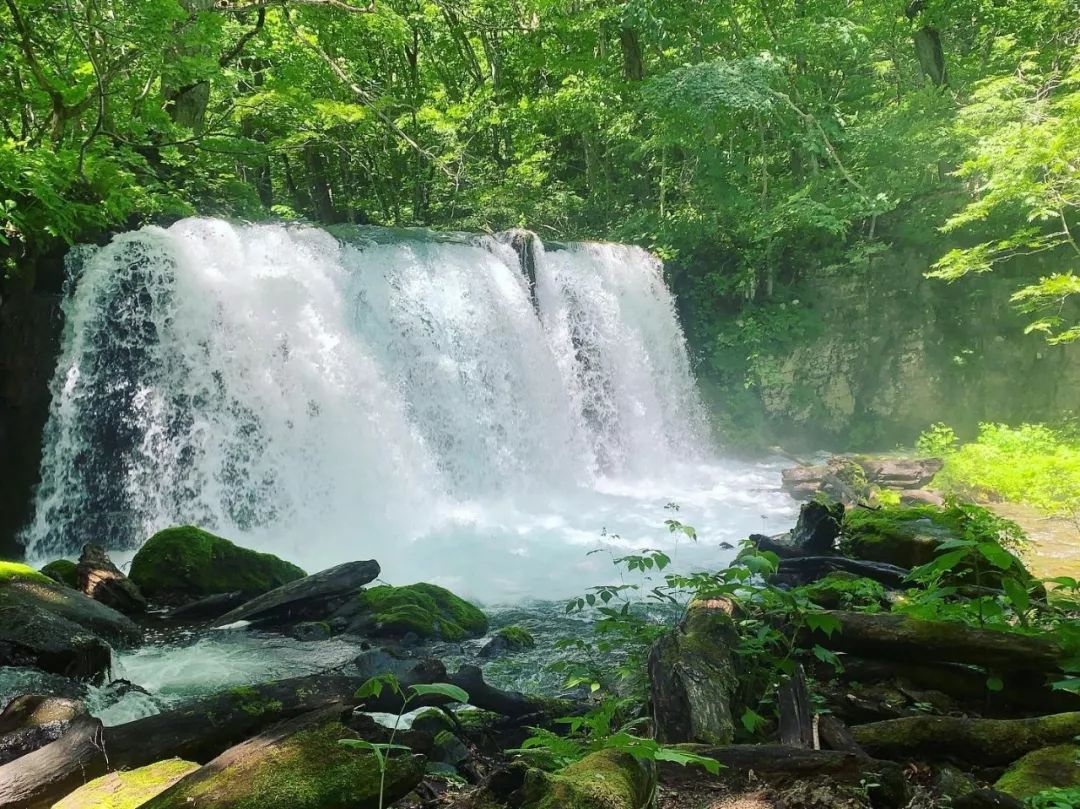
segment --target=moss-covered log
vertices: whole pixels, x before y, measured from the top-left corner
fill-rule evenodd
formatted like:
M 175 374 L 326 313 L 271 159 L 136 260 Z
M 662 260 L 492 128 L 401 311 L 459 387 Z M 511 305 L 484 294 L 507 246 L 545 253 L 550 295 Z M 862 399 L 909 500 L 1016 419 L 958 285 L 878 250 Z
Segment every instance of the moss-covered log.
M 879 757 L 900 760 L 913 757 L 935 759 L 961 760 L 983 765 L 1011 763 L 1033 750 L 1069 742 L 1080 733 L 1080 711 L 1025 719 L 983 719 L 937 716 L 912 716 L 861 725 L 851 729 L 856 741 L 871 754 Z
M 227 750 L 210 762 L 143 805 L 144 809 L 188 809 L 194 805 L 203 809 L 375 809 L 380 805 L 380 771 L 376 758 L 371 752 L 348 748 L 338 743 L 344 739 L 357 739 L 357 735 L 339 721 L 341 711 L 332 709 L 295 718 Z M 411 791 L 420 780 L 424 770 L 422 757 L 398 753 L 389 755 L 384 787 L 384 805 L 389 805 Z
M 112 772 L 93 780 L 79 788 L 54 805 L 52 809 L 137 809 L 184 777 L 198 769 L 200 765 L 178 759 L 170 759 L 135 769 L 121 772 Z
M 820 644 L 830 649 L 863 656 L 905 661 L 915 660 L 960 663 L 984 666 L 1002 671 L 1017 670 L 1053 671 L 1058 669 L 1063 653 L 1062 647 L 1050 638 L 1010 632 L 977 629 L 956 623 L 925 621 L 898 614 L 878 614 L 831 611 L 830 615 L 839 622 L 839 630 L 827 635 L 822 632 L 804 632 L 800 640 L 808 644 Z

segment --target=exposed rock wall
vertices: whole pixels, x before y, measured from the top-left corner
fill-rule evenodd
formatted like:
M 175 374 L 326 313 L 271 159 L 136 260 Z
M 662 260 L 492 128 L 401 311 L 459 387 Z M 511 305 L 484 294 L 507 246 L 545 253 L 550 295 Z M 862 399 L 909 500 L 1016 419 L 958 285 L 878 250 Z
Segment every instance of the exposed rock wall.
M 62 329 L 59 293 L 49 291 L 15 291 L 0 302 L 0 457 L 2 465 L 0 492 L 0 558 L 21 556 L 21 548 L 16 541 L 16 534 L 29 517 L 33 487 L 38 483 L 41 454 L 41 436 L 47 418 L 50 400 L 49 386 L 54 370 Z
M 1017 422 L 1055 420 L 1070 412 L 1080 412 L 1080 345 L 1050 346 L 1040 334 L 1024 335 L 1025 320 L 1008 302 L 1020 281 L 1001 272 L 950 284 L 922 277 L 932 261 L 924 251 L 895 248 L 857 275 L 846 273 L 820 278 L 800 291 L 801 305 L 811 308 L 820 327 L 813 338 L 777 349 L 769 359 L 768 373 L 758 375 L 754 389 L 767 416 L 764 438 L 794 446 L 869 449 L 911 443 L 931 422 L 944 421 L 963 433 L 972 434 L 980 421 Z M 1031 279 L 1050 267 L 1024 267 L 1024 277 Z

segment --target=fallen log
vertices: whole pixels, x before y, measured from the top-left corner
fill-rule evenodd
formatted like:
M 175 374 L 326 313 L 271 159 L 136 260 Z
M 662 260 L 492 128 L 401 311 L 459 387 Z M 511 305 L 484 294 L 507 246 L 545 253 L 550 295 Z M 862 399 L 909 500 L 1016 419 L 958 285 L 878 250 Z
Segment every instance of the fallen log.
M 778 787 L 796 780 L 826 776 L 832 781 L 851 784 L 874 783 L 878 785 L 876 798 L 885 806 L 902 806 L 907 802 L 908 790 L 901 765 L 894 762 L 874 759 L 842 751 L 816 750 L 778 745 L 732 745 L 728 746 L 678 745 L 680 749 L 717 760 L 722 766 L 717 775 L 710 774 L 699 767 L 684 767 L 668 762 L 657 762 L 661 783 L 673 788 L 704 779 L 734 784 L 746 783 L 752 776 Z
M 0 807 L 7 809 L 36 809 L 49 807 L 58 799 L 95 777 L 104 773 L 105 761 L 102 749 L 102 725 L 100 721 L 87 715 L 81 715 L 74 718 L 63 735 L 57 740 L 0 767 Z
M 898 614 L 877 614 L 830 611 L 829 615 L 839 621 L 839 629 L 829 634 L 822 631 L 804 631 L 798 640 L 807 645 L 819 644 L 829 649 L 869 657 L 875 657 L 902 661 L 923 660 L 984 666 L 1000 671 L 1034 670 L 1047 672 L 1057 670 L 1064 652 L 1059 644 L 1046 638 L 1011 632 L 978 629 L 955 623 L 926 621 Z
M 851 753 L 864 758 L 869 757 L 865 750 L 859 745 L 849 727 L 841 720 L 833 714 L 821 714 L 817 717 L 819 736 L 824 746 L 828 749 Z
M 887 563 L 852 559 L 840 556 L 823 556 L 806 556 L 781 559 L 777 571 L 768 579 L 774 584 L 790 586 L 801 586 L 817 581 L 834 572 L 845 572 L 876 581 L 891 589 L 899 589 L 904 587 L 910 570 Z
M 183 778 L 144 804 L 144 809 L 182 809 L 193 806 L 209 809 L 231 809 L 255 801 L 265 809 L 371 809 L 398 800 L 414 788 L 423 775 L 424 757 L 386 753 L 386 771 L 383 779 L 375 756 L 369 752 L 350 749 L 340 744 L 338 740 L 358 738 L 353 731 L 341 723 L 342 709 L 332 707 L 292 719 L 228 749 L 204 766 Z
M 839 678 L 847 682 L 896 682 L 901 688 L 908 684 L 916 688 L 939 691 L 964 704 L 977 706 L 979 715 L 992 718 L 1017 718 L 1018 714 L 1040 715 L 1080 711 L 1080 694 L 1049 688 L 1045 674 L 1040 672 L 1020 671 L 1003 673 L 1001 690 L 993 691 L 987 688 L 987 675 L 984 669 L 956 663 L 942 663 L 869 659 L 845 654 Z M 826 680 L 838 676 L 832 664 L 816 666 L 814 673 L 819 679 Z
M 315 675 L 235 688 L 168 711 L 104 729 L 96 721 L 94 740 L 88 740 L 85 722 L 71 725 L 60 739 L 0 767 L 0 808 L 49 806 L 72 788 L 114 769 L 132 769 L 173 757 L 204 763 L 231 747 L 282 721 L 336 705 L 371 711 L 396 713 L 402 706 L 402 696 L 385 687 L 379 695 L 361 700 L 354 695 L 369 677 Z M 574 712 L 577 704 L 562 700 L 551 700 L 503 691 L 487 684 L 476 667 L 464 667 L 454 675 L 447 675 L 440 660 L 417 660 L 397 677 L 403 688 L 419 683 L 450 682 L 468 691 L 472 705 L 512 717 L 558 716 Z M 447 698 L 434 695 L 411 700 L 410 708 L 446 704 Z
M 852 727 L 854 739 L 872 755 L 895 760 L 919 758 L 963 761 L 982 765 L 1007 764 L 1034 750 L 1070 741 L 1080 733 L 1080 711 L 1025 719 L 981 719 L 926 715 L 906 717 Z

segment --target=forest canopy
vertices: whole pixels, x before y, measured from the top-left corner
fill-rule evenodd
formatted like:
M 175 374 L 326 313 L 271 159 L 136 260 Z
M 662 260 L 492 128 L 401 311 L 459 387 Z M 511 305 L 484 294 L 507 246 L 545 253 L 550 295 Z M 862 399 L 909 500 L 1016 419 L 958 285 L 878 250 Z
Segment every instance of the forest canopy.
M 957 237 L 931 271 L 943 280 L 986 271 L 1020 256 L 1049 252 L 1055 257 L 1051 273 L 1017 280 L 1016 302 L 1031 312 L 1032 327 L 1059 341 L 1080 337 L 1067 307 L 1080 290 L 1076 229 L 1080 189 L 1080 1 L 1020 3 L 997 0 L 787 0 L 783 2 L 668 0 L 217 0 L 2 0 L 0 84 L 0 182 L 7 283 L 14 282 L 26 257 L 61 242 L 92 240 L 111 230 L 193 214 L 486 229 L 527 226 L 545 235 L 618 239 L 643 243 L 667 258 L 689 306 L 767 300 L 782 286 L 824 269 L 860 264 L 883 249 L 889 222 Z M 719 327 L 704 321 L 686 326 L 715 342 Z

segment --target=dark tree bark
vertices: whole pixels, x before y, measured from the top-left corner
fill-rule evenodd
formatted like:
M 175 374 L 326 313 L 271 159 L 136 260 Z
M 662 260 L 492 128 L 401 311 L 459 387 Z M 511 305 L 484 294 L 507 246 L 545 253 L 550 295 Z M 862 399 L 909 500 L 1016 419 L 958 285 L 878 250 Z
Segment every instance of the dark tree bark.
M 1034 750 L 1071 741 L 1080 733 L 1080 712 L 1024 719 L 976 719 L 946 716 L 912 716 L 861 725 L 852 729 L 855 740 L 872 755 L 898 760 L 910 758 L 956 760 L 982 765 L 1007 764 Z
M 868 657 L 877 657 L 905 662 L 915 660 L 980 665 L 1000 671 L 1040 671 L 1051 672 L 1057 670 L 1063 655 L 1063 649 L 1052 640 L 1013 633 L 979 629 L 953 623 L 925 621 L 895 614 L 874 614 L 831 611 L 830 615 L 839 620 L 840 628 L 830 635 L 820 632 L 804 632 L 799 640 L 806 644 L 818 643 L 830 649 Z

